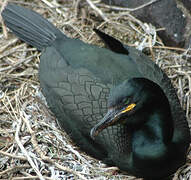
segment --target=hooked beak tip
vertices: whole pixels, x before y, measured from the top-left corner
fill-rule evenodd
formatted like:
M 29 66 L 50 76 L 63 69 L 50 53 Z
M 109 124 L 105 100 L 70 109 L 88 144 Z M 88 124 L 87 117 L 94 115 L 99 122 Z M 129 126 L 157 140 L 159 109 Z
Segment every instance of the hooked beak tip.
M 102 127 L 101 129 L 99 125 L 97 125 L 93 127 L 90 132 L 90 137 L 94 140 L 96 136 L 100 133 L 101 130 L 102 132 Z
M 92 128 L 90 132 L 90 136 L 92 139 L 96 139 L 95 138 L 99 133 L 112 124 L 115 113 L 113 110 L 112 110 L 108 111 L 108 112 L 101 121 Z
M 90 132 L 90 136 L 94 141 L 96 134 L 96 133 L 94 132 L 96 132 L 95 129 L 96 128 L 92 128 Z

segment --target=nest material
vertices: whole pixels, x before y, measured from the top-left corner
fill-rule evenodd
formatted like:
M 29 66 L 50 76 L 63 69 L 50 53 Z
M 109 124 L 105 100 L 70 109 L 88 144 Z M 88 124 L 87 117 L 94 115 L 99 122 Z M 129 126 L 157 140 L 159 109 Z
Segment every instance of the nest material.
M 115 179 L 135 179 L 119 171 L 116 167 L 107 167 L 101 162 L 87 155 L 79 150 L 65 132 L 61 131 L 53 115 L 49 110 L 40 89 L 38 77 L 38 69 L 40 53 L 34 48 L 27 45 L 16 38 L 13 34 L 8 32 L 2 21 L 2 30 L 0 33 L 0 128 L 0 179 L 10 179 L 14 180 L 29 179 L 92 179 L 98 180 Z M 185 110 L 188 121 L 190 124 L 191 118 L 191 49 L 186 49 L 165 47 L 156 34 L 157 31 L 152 25 L 144 24 L 129 14 L 128 9 L 120 9 L 120 11 L 116 11 L 116 7 L 112 8 L 102 4 L 98 1 L 88 0 L 36 0 L 32 1 L 28 0 L 19 0 L 15 2 L 34 10 L 41 14 L 48 19 L 67 35 L 73 38 L 79 38 L 87 43 L 103 45 L 99 39 L 92 30 L 95 27 L 100 29 L 120 40 L 124 43 L 142 50 L 146 53 L 166 72 L 176 88 L 182 106 Z M 176 173 L 174 179 L 189 179 L 191 172 L 191 167 L 188 159 L 187 164 Z M 4 6 L 3 2 L 0 2 L 0 6 Z

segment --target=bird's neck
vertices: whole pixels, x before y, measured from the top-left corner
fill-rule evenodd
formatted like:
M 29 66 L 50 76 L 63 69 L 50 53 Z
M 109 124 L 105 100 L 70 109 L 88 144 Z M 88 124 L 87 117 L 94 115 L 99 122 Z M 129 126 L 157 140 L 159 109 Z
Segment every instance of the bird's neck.
M 146 138 L 148 139 L 152 141 L 153 140 L 157 141 L 156 140 L 160 141 L 165 144 L 167 144 L 172 141 L 174 127 L 172 118 L 170 110 L 170 107 L 169 110 L 164 108 L 165 109 L 161 108 L 162 109 L 157 108 L 157 109 L 152 111 L 146 118 L 148 118 L 148 119 L 141 129 L 141 131 L 147 132 L 146 136 L 147 135 L 150 135 Z
M 152 111 L 145 112 L 145 110 L 140 117 L 145 118 L 145 123 L 140 126 L 132 132 L 132 151 L 137 159 L 143 160 L 146 159 L 154 160 L 159 159 L 160 161 L 164 158 L 165 158 L 168 153 L 167 151 L 169 151 L 169 147 L 172 141 L 173 131 L 173 123 L 170 111 L 170 109 L 165 109 L 168 107 L 156 107 L 155 110 L 153 106 Z

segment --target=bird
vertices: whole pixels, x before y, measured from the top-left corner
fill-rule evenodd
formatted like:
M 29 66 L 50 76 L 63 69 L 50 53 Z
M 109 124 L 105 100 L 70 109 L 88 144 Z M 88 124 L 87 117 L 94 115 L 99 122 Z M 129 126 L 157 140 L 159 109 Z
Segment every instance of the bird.
M 153 180 L 169 178 L 177 169 L 185 164 L 190 140 L 190 133 L 184 110 L 181 107 L 176 91 L 167 75 L 163 72 L 161 68 L 140 51 L 134 48 L 123 44 L 118 40 L 107 34 L 97 29 L 92 29 L 101 39 L 105 44 L 107 48 L 97 46 L 85 43 L 78 39 L 73 39 L 68 37 L 47 20 L 39 14 L 29 9 L 13 3 L 8 3 L 3 10 L 1 14 L 6 26 L 17 36 L 23 41 L 32 46 L 36 47 L 41 53 L 39 69 L 39 74 L 40 86 L 50 109 L 54 114 L 61 127 L 81 149 L 91 156 L 100 160 L 110 166 L 117 166 L 120 170 L 125 171 L 134 176 L 146 179 Z

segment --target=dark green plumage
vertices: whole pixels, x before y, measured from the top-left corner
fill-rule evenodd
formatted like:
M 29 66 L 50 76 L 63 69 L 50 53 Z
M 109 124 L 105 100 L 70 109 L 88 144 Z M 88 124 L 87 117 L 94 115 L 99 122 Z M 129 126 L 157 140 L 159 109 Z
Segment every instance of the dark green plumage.
M 40 84 L 49 106 L 63 128 L 80 147 L 84 151 L 110 165 L 115 165 L 135 176 L 150 179 L 160 179 L 170 175 L 185 163 L 187 149 L 190 141 L 190 134 L 185 115 L 181 107 L 175 91 L 169 79 L 158 66 L 142 53 L 134 48 L 124 46 L 117 40 L 97 30 L 94 30 L 104 41 L 110 50 L 87 44 L 79 40 L 70 39 L 41 16 L 31 10 L 9 3 L 2 12 L 2 16 L 6 24 L 19 38 L 36 47 L 42 51 L 39 72 Z

